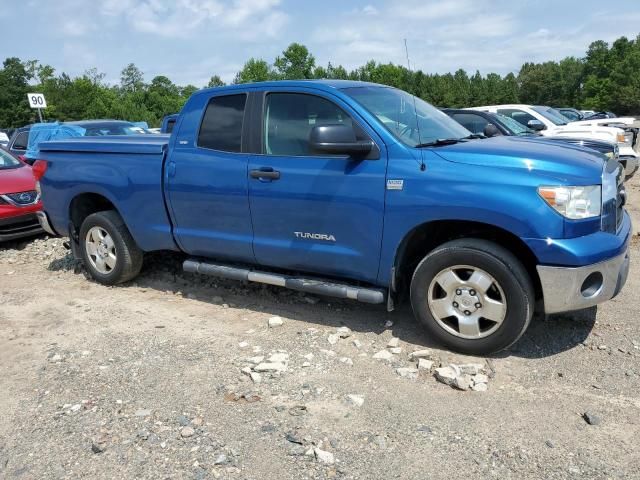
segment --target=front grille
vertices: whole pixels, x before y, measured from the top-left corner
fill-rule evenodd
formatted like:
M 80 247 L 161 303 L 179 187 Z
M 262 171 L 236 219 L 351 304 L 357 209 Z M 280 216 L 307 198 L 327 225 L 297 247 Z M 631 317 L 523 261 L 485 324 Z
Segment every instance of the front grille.
M 618 187 L 618 191 L 616 205 L 617 206 L 616 211 L 616 232 L 618 231 L 622 224 L 624 216 L 624 206 L 626 203 L 626 192 L 624 183 L 621 179 Z M 621 177 L 625 175 L 622 173 Z
M 602 176 L 602 205 L 601 230 L 609 233 L 616 234 L 622 224 L 624 216 L 624 205 L 626 197 L 623 180 L 624 178 L 624 173 L 618 162 L 612 159 L 605 165 Z
M 38 192 L 34 190 L 30 191 L 21 192 L 6 194 L 1 195 L 0 198 L 6 202 L 12 204 L 16 206 L 27 206 L 32 205 L 38 202 L 39 198 Z

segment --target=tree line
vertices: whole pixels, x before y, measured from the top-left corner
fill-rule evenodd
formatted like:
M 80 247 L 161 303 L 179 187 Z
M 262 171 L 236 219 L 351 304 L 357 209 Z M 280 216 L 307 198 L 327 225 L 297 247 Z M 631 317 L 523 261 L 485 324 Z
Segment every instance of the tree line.
M 613 42 L 595 41 L 588 48 L 583 58 L 567 57 L 559 61 L 524 64 L 517 74 L 511 73 L 504 76 L 494 73 L 483 75 L 478 71 L 470 74 L 461 68 L 454 73 L 432 74 L 391 63 L 381 63 L 371 60 L 364 65 L 349 71 L 340 65 L 318 65 L 314 56 L 304 44 L 292 43 L 271 63 L 259 58 L 250 58 L 236 75 L 232 83 L 240 83 L 284 79 L 310 79 L 319 78 L 361 80 L 390 85 L 410 92 L 437 106 L 460 107 L 489 104 L 514 103 L 540 104 L 613 111 L 620 115 L 640 114 L 640 34 L 634 41 L 622 36 Z M 73 78 L 65 73 L 57 74 L 53 67 L 39 62 L 12 57 L 4 60 L 0 75 L 0 128 L 21 126 L 36 121 L 36 114 L 28 105 L 26 94 L 30 92 L 44 93 L 49 107 L 44 112 L 46 118 L 63 121 L 97 118 L 108 118 L 147 122 L 151 126 L 158 126 L 163 116 L 179 111 L 189 96 L 199 88 L 193 85 L 178 86 L 165 76 L 157 76 L 147 83 L 141 70 L 131 63 L 122 70 L 119 85 L 110 85 L 105 82 L 105 75 L 94 68 Z M 205 88 L 226 85 L 219 76 L 213 75 Z

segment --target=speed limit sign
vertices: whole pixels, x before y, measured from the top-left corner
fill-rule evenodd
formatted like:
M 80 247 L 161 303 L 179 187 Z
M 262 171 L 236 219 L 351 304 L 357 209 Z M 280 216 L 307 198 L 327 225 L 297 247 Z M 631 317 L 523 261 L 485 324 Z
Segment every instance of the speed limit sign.
M 47 107 L 46 101 L 44 95 L 40 93 L 29 93 L 27 94 L 30 106 L 32 108 L 42 109 Z

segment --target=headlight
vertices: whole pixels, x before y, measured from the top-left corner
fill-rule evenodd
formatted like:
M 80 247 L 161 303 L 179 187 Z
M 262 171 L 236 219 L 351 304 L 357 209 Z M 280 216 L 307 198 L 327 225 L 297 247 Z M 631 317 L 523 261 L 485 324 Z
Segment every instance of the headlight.
M 596 217 L 601 214 L 601 185 L 593 185 L 591 186 L 546 186 L 538 188 L 538 193 L 545 201 L 549 205 L 566 218 L 573 219 L 582 219 Z
M 634 136 L 633 132 L 626 132 L 624 135 L 624 143 L 631 145 L 633 141 L 633 136 Z
M 618 133 L 616 137 L 618 143 L 625 143 L 626 141 L 625 135 L 622 133 Z

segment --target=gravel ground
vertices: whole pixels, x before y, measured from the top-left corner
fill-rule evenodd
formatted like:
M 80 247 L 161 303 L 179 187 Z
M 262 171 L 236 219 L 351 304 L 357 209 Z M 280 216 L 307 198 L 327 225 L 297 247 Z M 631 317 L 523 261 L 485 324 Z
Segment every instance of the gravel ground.
M 135 282 L 112 289 L 86 280 L 58 239 L 39 239 L 0 247 L 0 478 L 40 479 L 81 478 L 379 479 L 530 478 L 640 478 L 640 306 L 634 302 L 640 285 L 640 240 L 636 235 L 632 245 L 632 266 L 627 286 L 620 296 L 597 309 L 534 321 L 524 338 L 508 351 L 491 358 L 471 358 L 445 351 L 425 338 L 406 307 L 389 315 L 381 308 L 302 295 L 279 289 L 224 281 L 181 273 L 179 255 L 155 254 L 147 257 L 143 273 Z M 461 391 L 437 381 L 427 368 L 416 370 L 409 353 L 423 349 L 434 365 L 480 363 L 488 378 L 488 391 Z M 640 227 L 640 174 L 630 184 L 630 209 Z M 397 348 L 388 360 L 373 358 L 376 353 Z M 273 316 L 283 324 L 268 327 Z

